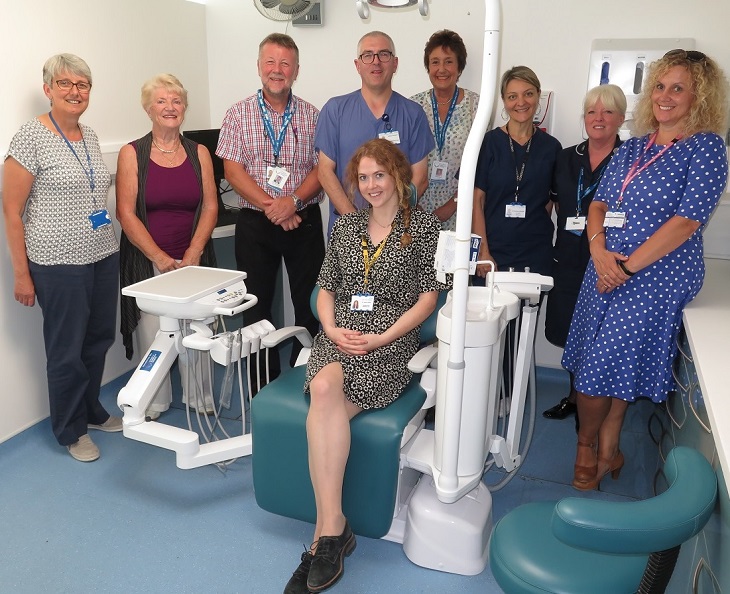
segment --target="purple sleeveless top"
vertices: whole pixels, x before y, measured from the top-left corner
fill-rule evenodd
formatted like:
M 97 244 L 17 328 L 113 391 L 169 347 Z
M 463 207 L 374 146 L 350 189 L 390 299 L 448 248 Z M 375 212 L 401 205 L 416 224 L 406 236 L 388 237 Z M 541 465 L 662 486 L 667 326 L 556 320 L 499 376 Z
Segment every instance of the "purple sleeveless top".
M 178 260 L 182 259 L 186 250 L 190 246 L 195 215 L 201 200 L 198 181 L 190 161 L 186 159 L 180 166 L 172 168 L 163 167 L 150 160 L 145 189 L 145 200 L 147 215 L 148 230 L 158 246 L 170 256 Z

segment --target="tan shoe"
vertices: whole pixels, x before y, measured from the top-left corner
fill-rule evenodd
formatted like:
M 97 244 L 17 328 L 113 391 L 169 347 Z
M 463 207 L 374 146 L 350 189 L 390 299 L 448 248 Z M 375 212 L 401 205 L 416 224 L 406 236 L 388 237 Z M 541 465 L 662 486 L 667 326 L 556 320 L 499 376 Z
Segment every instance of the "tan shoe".
M 87 434 L 80 437 L 76 443 L 67 446 L 69 452 L 74 459 L 84 462 L 91 462 L 96 460 L 101 456 L 98 448 Z
M 110 416 L 104 423 L 100 424 L 88 424 L 88 428 L 91 429 L 100 430 L 106 432 L 119 432 L 123 430 L 122 417 Z

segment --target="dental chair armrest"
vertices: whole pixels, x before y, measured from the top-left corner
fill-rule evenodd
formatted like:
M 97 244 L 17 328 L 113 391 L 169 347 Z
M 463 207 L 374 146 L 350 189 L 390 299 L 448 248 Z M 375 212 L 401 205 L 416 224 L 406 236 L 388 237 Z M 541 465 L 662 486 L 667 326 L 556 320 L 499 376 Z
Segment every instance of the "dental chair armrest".
M 269 348 L 275 346 L 288 339 L 294 337 L 298 339 L 302 346 L 308 348 L 312 346 L 313 340 L 310 333 L 305 327 L 295 326 L 291 326 L 276 330 L 261 338 L 262 346 Z
M 655 497 L 640 501 L 628 502 L 613 502 L 572 498 L 564 498 L 555 505 L 551 523 L 553 534 L 561 541 L 571 546 L 593 551 L 618 554 L 647 554 L 668 549 L 683 543 L 701 530 L 709 518 L 714 508 L 717 490 L 717 478 L 708 461 L 698 451 L 684 447 L 676 447 L 670 453 L 665 464 L 664 472 L 670 485 L 666 491 Z
M 410 360 L 408 363 L 408 368 L 411 372 L 421 374 L 426 370 L 438 354 L 438 347 L 430 345 L 420 349 Z

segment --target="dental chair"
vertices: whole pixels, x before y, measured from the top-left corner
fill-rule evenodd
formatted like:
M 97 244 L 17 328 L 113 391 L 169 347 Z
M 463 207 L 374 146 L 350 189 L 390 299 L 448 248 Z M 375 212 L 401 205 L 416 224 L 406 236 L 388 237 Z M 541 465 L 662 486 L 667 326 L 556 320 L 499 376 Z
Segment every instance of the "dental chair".
M 712 467 L 698 451 L 685 447 L 675 447 L 668 456 L 664 468 L 669 488 L 657 497 L 635 502 L 610 502 L 570 497 L 556 502 L 541 502 L 526 504 L 511 511 L 496 524 L 491 538 L 489 555 L 491 571 L 500 587 L 508 594 L 543 594 L 548 593 L 575 594 L 598 593 L 613 594 L 636 593 L 643 594 L 664 592 L 673 571 L 681 544 L 688 540 L 702 529 L 713 511 L 717 490 L 717 479 Z
M 400 446 L 409 440 L 423 424 L 426 409 L 435 403 L 435 370 L 418 362 L 433 359 L 417 353 L 408 367 L 417 372 L 398 399 L 385 408 L 364 411 L 351 420 L 351 446 L 343 484 L 343 510 L 355 534 L 379 539 L 389 533 L 401 491 L 410 492 L 403 488 L 403 473 L 407 474 L 405 484 L 417 482 L 420 473 L 400 466 Z M 279 377 L 261 389 L 251 403 L 251 417 L 253 440 L 253 482 L 257 504 L 266 511 L 312 523 L 316 521 L 315 501 L 308 469 L 306 422 L 310 396 L 303 393 L 305 364 L 283 371 Z M 421 345 L 428 345 L 435 340 L 437 315 L 446 298 L 445 292 L 439 296 L 437 307 L 420 328 Z M 272 346 L 282 340 L 296 336 L 305 348 L 311 346 L 311 339 L 305 329 L 273 332 L 264 342 L 264 346 Z M 425 390 L 419 371 L 431 376 L 434 389 Z M 310 303 L 316 315 L 316 287 Z

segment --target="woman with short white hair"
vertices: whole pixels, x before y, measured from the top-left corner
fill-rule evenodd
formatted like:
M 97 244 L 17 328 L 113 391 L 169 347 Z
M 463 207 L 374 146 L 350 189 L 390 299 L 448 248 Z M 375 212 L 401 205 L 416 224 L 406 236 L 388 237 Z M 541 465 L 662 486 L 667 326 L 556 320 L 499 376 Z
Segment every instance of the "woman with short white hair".
M 42 311 L 51 423 L 55 438 L 78 461 L 90 462 L 99 458 L 99 450 L 88 435 L 88 429 L 122 431 L 121 417 L 111 417 L 98 400 L 107 349 L 114 343 L 118 283 L 118 245 L 107 208 L 107 195 L 111 182 L 110 174 L 103 160 L 97 136 L 91 128 L 79 122 L 89 104 L 92 82 L 91 72 L 85 61 L 72 54 L 59 54 L 47 59 L 43 69 L 43 90 L 50 103 L 50 111 L 26 122 L 12 140 L 4 164 L 3 210 L 14 277 L 14 297 L 22 305 L 33 306 L 37 298 Z

